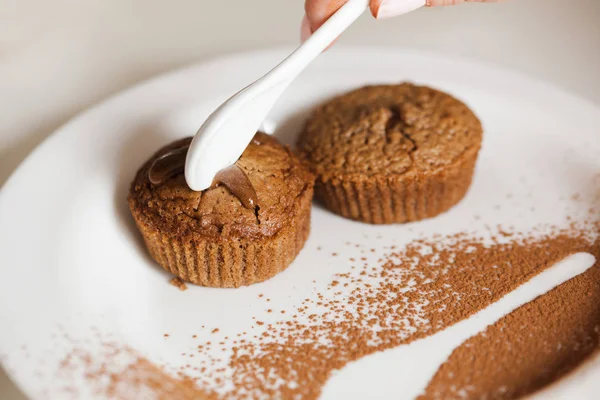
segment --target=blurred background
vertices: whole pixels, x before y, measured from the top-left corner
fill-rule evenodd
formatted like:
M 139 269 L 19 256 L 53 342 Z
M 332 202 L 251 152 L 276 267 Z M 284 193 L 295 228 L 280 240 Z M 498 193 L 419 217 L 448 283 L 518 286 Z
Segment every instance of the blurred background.
M 298 45 L 300 22 L 304 13 L 302 0 L 0 0 L 0 187 L 31 150 L 54 130 L 78 113 L 108 96 L 157 74 L 224 54 L 274 46 Z M 455 7 L 421 10 L 396 19 L 377 22 L 371 18 L 363 17 L 343 35 L 337 45 L 394 46 L 398 52 L 405 48 L 467 57 L 484 63 L 500 65 L 552 83 L 600 105 L 600 0 L 509 0 L 498 4 L 468 4 Z M 0 400 L 20 400 L 25 399 L 0 369 Z

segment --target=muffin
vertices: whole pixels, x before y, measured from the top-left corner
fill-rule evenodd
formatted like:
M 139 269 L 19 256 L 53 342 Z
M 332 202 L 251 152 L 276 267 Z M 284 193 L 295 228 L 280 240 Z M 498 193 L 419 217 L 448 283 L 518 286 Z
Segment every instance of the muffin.
M 482 139 L 482 128 L 479 120 L 465 104 L 445 93 L 426 87 L 404 83 L 396 85 L 367 86 L 335 98 L 317 109 L 307 123 L 298 140 L 299 155 L 316 176 L 315 194 L 328 209 L 344 217 L 373 224 L 405 223 L 435 216 L 449 209 L 464 197 L 470 185 Z
M 192 191 L 187 185 L 183 173 L 185 158 L 191 138 L 176 141 L 159 150 L 139 170 L 131 186 L 128 200 L 131 212 L 152 258 L 166 270 L 185 281 L 204 286 L 219 287 L 237 287 L 263 281 L 272 277 L 286 268 L 301 250 L 309 234 L 314 177 L 290 150 L 268 135 L 259 132 L 234 166 L 220 172 L 209 189 L 201 192 Z

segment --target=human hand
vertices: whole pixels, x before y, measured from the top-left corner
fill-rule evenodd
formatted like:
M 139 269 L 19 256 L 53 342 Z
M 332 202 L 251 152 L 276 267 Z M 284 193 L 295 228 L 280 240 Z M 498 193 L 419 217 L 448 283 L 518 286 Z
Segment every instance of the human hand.
M 456 5 L 466 2 L 492 2 L 500 0 L 370 0 L 370 9 L 371 13 L 375 18 L 380 19 L 388 18 L 400 15 L 414 10 L 424 5 L 430 7 Z M 303 42 L 330 17 L 348 0 L 305 0 L 305 16 L 302 22 L 301 33 L 301 38 Z

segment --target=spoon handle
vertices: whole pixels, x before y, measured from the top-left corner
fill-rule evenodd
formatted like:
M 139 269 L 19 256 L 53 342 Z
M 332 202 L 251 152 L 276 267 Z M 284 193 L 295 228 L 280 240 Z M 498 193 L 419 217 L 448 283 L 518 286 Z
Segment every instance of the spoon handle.
M 369 0 L 349 0 L 336 12 L 299 47 L 261 79 L 267 79 L 272 80 L 272 85 L 278 85 L 282 80 L 291 81 L 299 74 L 319 55 L 341 34 L 357 19 L 369 8 Z

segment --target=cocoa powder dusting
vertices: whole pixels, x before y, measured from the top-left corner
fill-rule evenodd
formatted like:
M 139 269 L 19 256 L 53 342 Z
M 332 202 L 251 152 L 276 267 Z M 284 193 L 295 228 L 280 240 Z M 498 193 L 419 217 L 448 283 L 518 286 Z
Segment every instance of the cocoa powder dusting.
M 77 348 L 70 352 L 61 363 L 59 372 L 63 375 L 83 369 L 85 380 L 90 384 L 96 395 L 112 399 L 136 399 L 140 398 L 162 400 L 180 399 L 185 400 L 214 400 L 218 398 L 215 394 L 199 389 L 192 380 L 184 376 L 175 378 L 167 374 L 160 368 L 141 356 L 131 349 L 112 342 L 102 344 L 101 352 L 92 356 L 90 352 Z M 77 389 L 69 387 L 68 391 L 77 398 L 81 396 Z M 114 367 L 116 358 L 122 363 L 127 360 L 125 367 Z
M 429 385 L 422 399 L 470 398 L 511 399 L 530 394 L 570 372 L 598 348 L 600 331 L 600 268 L 598 262 L 594 267 L 508 315 L 480 334 L 475 336 L 456 349 L 445 364 L 441 366 Z M 597 241 L 589 251 L 600 261 L 600 242 Z
M 353 257 L 346 272 L 334 275 L 325 291 L 304 300 L 297 307 L 268 315 L 279 315 L 281 320 L 266 322 L 253 319 L 260 332 L 240 332 L 218 342 L 224 359 L 219 361 L 209 357 L 187 358 L 176 379 L 167 374 L 140 356 L 123 373 L 111 375 L 110 390 L 103 392 L 113 398 L 129 398 L 116 389 L 130 385 L 156 390 L 156 398 L 293 398 L 316 399 L 333 371 L 369 354 L 398 346 L 435 333 L 479 311 L 564 257 L 577 252 L 590 252 L 600 259 L 600 224 L 588 223 L 563 229 L 542 227 L 528 234 L 521 234 L 498 226 L 495 236 L 484 238 L 465 233 L 444 237 L 416 240 L 401 248 L 390 247 L 377 264 L 370 264 L 365 257 Z M 569 371 L 597 346 L 600 320 L 600 266 L 598 262 L 589 271 L 510 314 L 459 347 L 433 378 L 421 399 L 460 398 L 511 398 L 534 391 Z M 208 341 L 197 345 L 196 352 L 201 355 L 214 346 Z M 94 380 L 107 372 L 101 369 L 88 375 Z M 358 247 L 363 254 L 371 253 L 370 248 Z
M 590 232 L 566 228 L 541 237 L 517 237 L 506 243 L 506 234 L 500 234 L 490 246 L 482 241 L 464 234 L 453 235 L 451 245 L 441 245 L 442 241 L 419 240 L 411 243 L 403 251 L 389 254 L 381 267 L 364 265 L 359 275 L 339 274 L 331 287 L 348 282 L 355 288 L 344 298 L 323 301 L 324 311 L 309 323 L 301 323 L 296 320 L 273 326 L 269 331 L 269 337 L 283 337 L 283 341 L 263 340 L 234 347 L 230 366 L 233 370 L 234 390 L 227 398 L 251 397 L 300 398 L 316 399 L 332 371 L 369 354 L 398 346 L 435 333 L 481 310 L 556 262 L 573 253 L 597 250 L 597 244 L 590 243 Z M 359 276 L 369 276 L 371 283 L 364 283 Z M 593 229 L 592 236 L 597 238 L 598 226 Z

